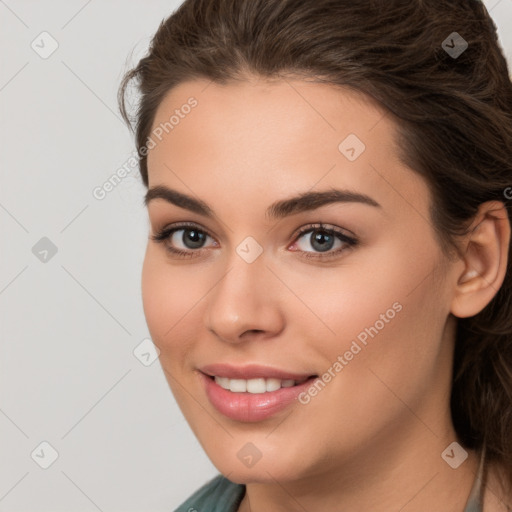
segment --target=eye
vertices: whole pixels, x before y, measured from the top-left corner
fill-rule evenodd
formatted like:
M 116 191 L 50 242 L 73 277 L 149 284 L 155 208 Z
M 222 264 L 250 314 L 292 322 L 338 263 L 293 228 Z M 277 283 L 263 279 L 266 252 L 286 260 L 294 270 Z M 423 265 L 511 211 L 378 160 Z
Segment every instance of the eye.
M 291 247 L 293 252 L 300 252 L 301 256 L 307 258 L 328 259 L 338 256 L 341 252 L 357 245 L 359 240 L 346 234 L 338 228 L 334 227 L 328 228 L 321 224 L 314 224 L 303 227 L 295 236 L 295 241 Z M 202 252 L 208 239 L 213 241 L 212 247 L 218 247 L 218 243 L 204 230 L 192 223 L 182 223 L 178 225 L 166 227 L 151 236 L 152 240 L 164 244 L 167 251 L 174 256 L 188 258 L 199 256 Z M 312 251 L 308 250 L 308 246 L 313 247 Z
M 168 251 L 173 254 L 184 257 L 192 257 L 202 249 L 208 238 L 213 239 L 206 231 L 200 229 L 194 224 L 185 223 L 180 225 L 170 226 L 165 228 L 153 235 L 151 235 L 151 239 L 157 242 L 163 243 Z M 215 241 L 214 246 L 217 245 Z
M 347 235 L 338 228 L 327 228 L 321 224 L 316 224 L 302 228 L 297 235 L 297 241 L 293 244 L 302 252 L 304 257 L 309 258 L 330 258 L 335 256 L 349 248 L 357 245 L 358 241 L 356 238 Z M 308 246 L 313 248 L 313 251 L 308 250 Z

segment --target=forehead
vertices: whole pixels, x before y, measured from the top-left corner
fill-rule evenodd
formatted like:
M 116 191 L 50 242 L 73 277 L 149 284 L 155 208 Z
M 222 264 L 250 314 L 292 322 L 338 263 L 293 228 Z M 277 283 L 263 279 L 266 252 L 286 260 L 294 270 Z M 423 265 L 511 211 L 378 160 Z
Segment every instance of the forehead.
M 425 184 L 421 177 L 399 162 L 395 143 L 396 123 L 386 110 L 370 97 L 360 92 L 321 83 L 289 79 L 271 80 L 254 79 L 220 84 L 204 80 L 185 82 L 173 89 L 165 96 L 156 113 L 151 134 L 155 144 L 148 154 L 149 185 L 170 183 L 182 186 L 186 183 L 193 185 L 195 193 L 207 197 L 220 189 L 233 192 L 250 188 L 268 196 L 270 190 L 276 198 L 289 195 L 290 186 L 296 191 L 310 189 L 317 183 L 319 187 L 340 186 L 373 192 L 381 204 L 418 195 L 417 202 L 425 199 Z
M 394 126 L 386 110 L 368 95 L 348 88 L 337 87 L 327 84 L 290 78 L 282 79 L 268 79 L 254 78 L 221 84 L 201 79 L 182 83 L 168 92 L 160 103 L 153 121 L 152 130 L 165 126 L 174 115 L 171 132 L 173 136 L 179 133 L 178 124 L 189 124 L 194 122 L 181 123 L 188 117 L 195 119 L 200 118 L 202 127 L 222 134 L 243 127 L 245 132 L 260 133 L 260 135 L 285 128 L 283 135 L 309 130 L 309 138 L 315 138 L 315 132 L 331 132 L 341 135 L 348 129 L 358 133 L 362 136 L 383 121 L 384 125 L 381 130 L 387 132 L 391 137 Z M 197 104 L 191 109 L 187 106 L 192 100 Z

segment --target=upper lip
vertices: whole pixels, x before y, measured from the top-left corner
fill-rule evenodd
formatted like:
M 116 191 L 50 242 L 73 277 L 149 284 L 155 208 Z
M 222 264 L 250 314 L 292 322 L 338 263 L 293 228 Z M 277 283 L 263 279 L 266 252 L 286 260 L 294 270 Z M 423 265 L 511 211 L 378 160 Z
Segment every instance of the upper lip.
M 232 379 L 242 379 L 267 378 L 273 378 L 283 380 L 303 380 L 314 375 L 313 373 L 301 373 L 291 372 L 273 367 L 262 365 L 252 364 L 241 366 L 234 366 L 224 363 L 217 363 L 203 366 L 198 369 L 203 373 L 210 376 L 224 377 Z

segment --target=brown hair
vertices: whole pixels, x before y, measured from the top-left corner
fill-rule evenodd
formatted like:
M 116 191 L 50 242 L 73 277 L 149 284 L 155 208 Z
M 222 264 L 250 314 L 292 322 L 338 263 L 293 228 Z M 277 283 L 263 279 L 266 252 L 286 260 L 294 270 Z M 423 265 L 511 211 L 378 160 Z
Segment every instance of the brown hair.
M 489 200 L 499 200 L 509 206 L 512 178 L 512 85 L 495 26 L 482 2 L 474 0 L 187 0 L 161 24 L 151 42 L 148 54 L 124 77 L 119 92 L 120 109 L 127 124 L 131 122 L 126 106 L 127 86 L 135 78 L 141 96 L 136 115 L 136 142 L 140 157 L 140 170 L 144 183 L 148 185 L 147 144 L 157 108 L 168 91 L 186 80 L 204 78 L 220 83 L 243 78 L 250 73 L 267 78 L 293 76 L 350 88 L 373 96 L 397 121 L 400 156 L 404 163 L 424 177 L 433 192 L 432 221 L 444 249 L 456 247 L 457 236 L 465 233 L 480 204 Z M 512 266 L 510 249 L 505 281 L 491 302 L 476 316 L 457 320 L 451 409 L 453 422 L 461 443 L 468 448 L 485 451 L 486 463 L 495 462 L 503 468 L 508 484 L 512 484 Z M 468 46 L 459 56 L 451 51 L 464 48 L 457 43 L 466 41 Z

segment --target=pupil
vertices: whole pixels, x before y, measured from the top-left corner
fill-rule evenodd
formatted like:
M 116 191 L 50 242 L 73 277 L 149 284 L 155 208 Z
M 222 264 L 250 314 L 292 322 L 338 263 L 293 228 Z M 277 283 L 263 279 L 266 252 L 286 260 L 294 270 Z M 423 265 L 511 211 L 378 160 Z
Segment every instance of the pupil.
M 205 238 L 205 234 L 200 232 L 196 230 L 186 230 L 183 235 L 183 242 L 187 247 L 192 248 L 197 248 L 201 246 Z M 188 237 L 185 236 L 186 233 L 188 233 Z
M 316 249 L 322 252 L 327 251 L 333 247 L 334 238 L 332 235 L 328 234 L 324 231 L 317 231 L 312 233 L 312 246 Z M 315 247 L 315 243 L 319 244 L 319 246 Z

